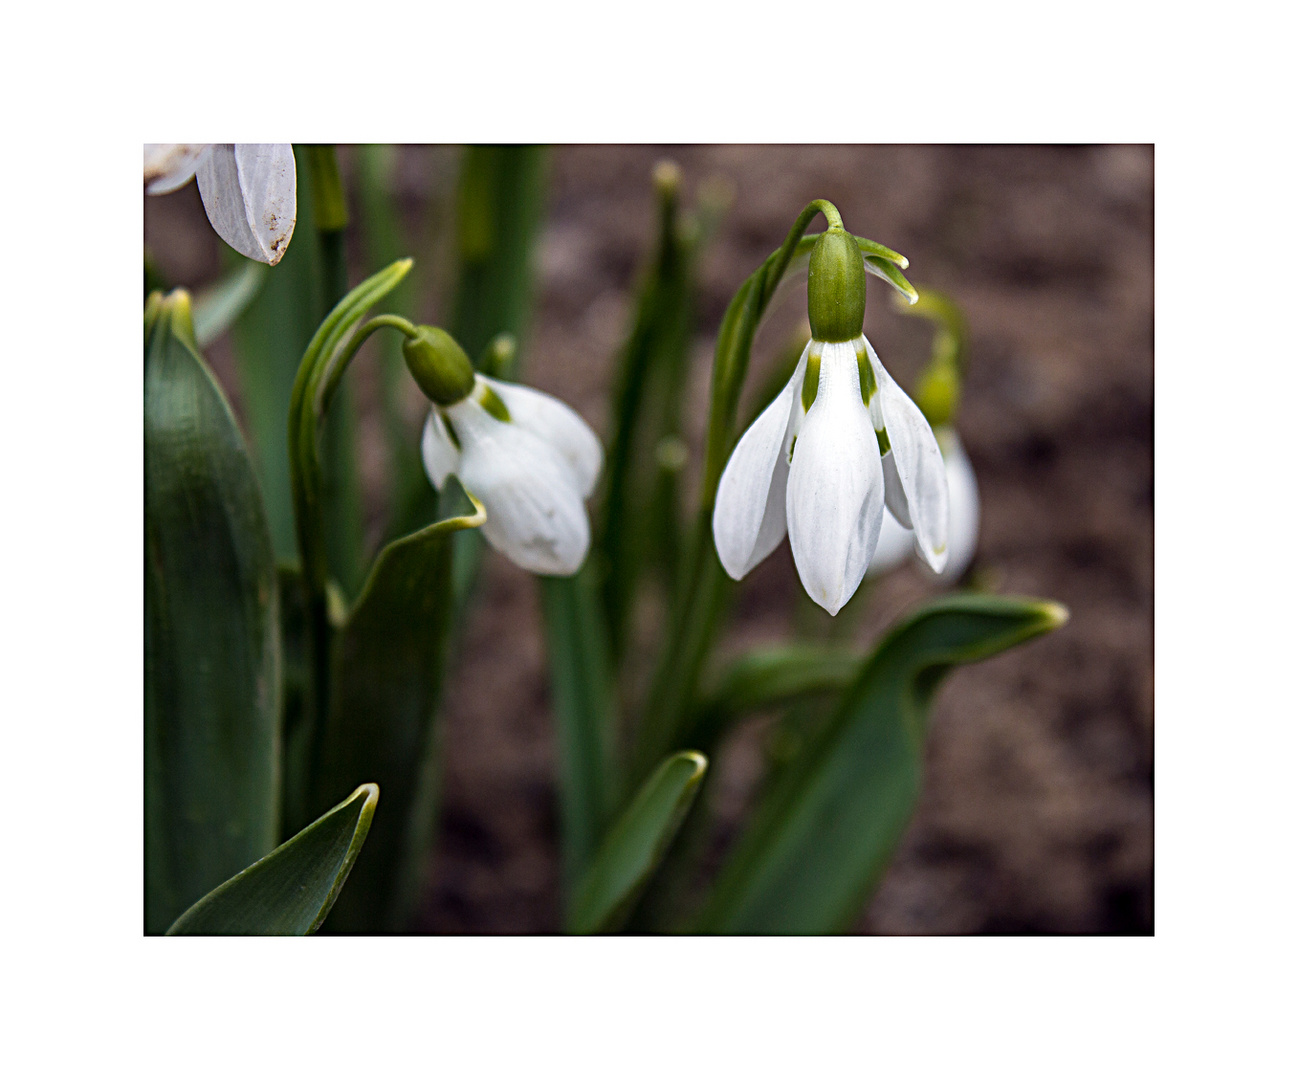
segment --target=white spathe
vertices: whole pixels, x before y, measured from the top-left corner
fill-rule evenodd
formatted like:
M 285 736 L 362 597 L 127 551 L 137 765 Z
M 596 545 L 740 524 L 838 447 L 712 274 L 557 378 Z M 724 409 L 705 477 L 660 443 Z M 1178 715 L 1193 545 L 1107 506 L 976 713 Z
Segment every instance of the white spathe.
M 811 598 L 833 616 L 854 595 L 874 555 L 887 505 L 913 526 L 920 551 L 931 567 L 940 573 L 947 561 L 948 500 L 946 474 L 934 435 L 920 411 L 887 373 L 863 334 L 850 342 L 810 342 L 785 388 L 741 438 L 721 477 L 713 517 L 713 531 L 719 557 L 728 575 L 738 580 L 772 552 L 787 531 L 800 579 Z M 819 376 L 814 401 L 804 413 L 801 393 L 809 362 L 819 359 Z M 863 398 L 861 369 L 867 363 L 875 385 L 867 403 Z M 880 437 L 886 434 L 891 450 L 880 453 Z
M 935 577 L 947 583 L 958 580 L 972 561 L 977 545 L 980 521 L 980 503 L 977 483 L 972 467 L 954 427 L 942 426 L 934 430 L 944 461 L 949 492 L 949 524 L 948 557 L 945 567 Z M 885 514 L 876 551 L 867 573 L 870 578 L 881 576 L 903 564 L 913 554 L 920 555 L 914 531 L 903 525 L 890 512 Z
M 478 375 L 471 395 L 449 407 L 433 406 L 422 436 L 422 457 L 431 482 L 440 490 L 452 473 L 484 506 L 487 517 L 482 529 L 487 542 L 521 568 L 537 574 L 567 576 L 576 573 L 587 555 L 591 532 L 583 500 L 591 494 L 603 464 L 603 451 L 596 435 L 575 411 L 553 397 L 532 389 Z M 499 419 L 483 406 L 490 388 L 509 411 L 509 420 Z
M 246 257 L 275 266 L 287 249 L 296 223 L 296 170 L 291 144 L 144 144 L 144 177 L 146 194 L 163 194 L 178 189 L 195 176 L 210 223 L 226 243 Z

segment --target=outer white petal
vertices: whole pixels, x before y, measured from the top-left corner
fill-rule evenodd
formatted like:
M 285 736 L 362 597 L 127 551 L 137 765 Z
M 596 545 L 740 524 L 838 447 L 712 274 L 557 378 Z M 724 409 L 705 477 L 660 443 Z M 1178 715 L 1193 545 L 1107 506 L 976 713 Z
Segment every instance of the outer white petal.
M 919 409 L 889 375 L 866 339 L 865 344 L 878 386 L 879 407 L 891 447 L 891 455 L 905 505 L 903 513 L 893 512 L 904 524 L 907 516 L 915 532 L 917 547 L 924 559 L 935 572 L 942 572 L 948 557 L 949 500 L 945 467 L 937 442 L 927 421 Z M 898 497 L 894 485 L 890 507 Z
M 598 437 L 577 412 L 563 402 L 547 394 L 525 386 L 500 381 L 484 376 L 477 376 L 496 393 L 509 411 L 513 422 L 536 435 L 556 449 L 570 464 L 578 480 L 583 498 L 588 498 L 593 491 L 603 464 L 603 451 Z
M 833 616 L 857 590 L 878 542 L 884 509 L 884 483 L 877 439 L 862 397 L 854 344 L 847 342 L 823 345 L 818 393 L 803 423 L 794 450 L 787 491 L 787 511 L 790 542 L 801 581 L 811 598 Z
M 950 498 L 950 527 L 948 548 L 949 558 L 939 576 L 944 580 L 955 581 L 964 573 L 972 560 L 977 547 L 980 519 L 980 502 L 975 474 L 956 432 L 952 427 L 941 427 L 935 433 L 944 457 Z
M 800 398 L 811 342 L 807 343 L 787 385 L 742 436 L 723 471 L 719 484 L 713 517 L 713 532 L 719 558 L 728 575 L 738 581 L 773 551 L 785 536 L 786 492 L 789 470 L 789 448 L 801 417 Z
M 185 185 L 194 177 L 196 169 L 209 144 L 144 144 L 144 181 L 146 194 L 157 195 L 171 192 Z
M 213 146 L 198 166 L 197 174 L 200 193 L 211 224 L 224 241 L 246 257 L 272 265 L 278 262 L 286 251 L 294 229 L 296 217 L 296 173 L 291 144 L 219 144 Z
M 443 487 L 448 476 L 456 471 L 460 455 L 458 450 L 448 434 L 444 422 L 437 409 L 433 408 L 430 412 L 424 428 L 421 443 L 421 453 L 426 472 L 433 485 L 439 490 Z
M 481 501 L 488 515 L 481 531 L 491 545 L 523 569 L 539 574 L 568 576 L 576 572 L 584 561 L 590 542 L 589 524 L 575 473 L 566 460 L 546 442 L 515 423 L 506 423 L 493 418 L 471 397 L 445 410 L 462 447 L 456 473 L 464 487 Z

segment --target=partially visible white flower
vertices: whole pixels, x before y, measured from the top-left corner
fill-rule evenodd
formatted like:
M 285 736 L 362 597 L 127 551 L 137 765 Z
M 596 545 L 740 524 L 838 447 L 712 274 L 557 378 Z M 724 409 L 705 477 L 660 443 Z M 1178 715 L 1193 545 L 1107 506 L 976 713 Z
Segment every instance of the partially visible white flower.
M 530 388 L 476 375 L 471 393 L 447 406 L 434 404 L 423 431 L 422 456 L 430 480 L 440 490 L 452 473 L 483 504 L 487 516 L 482 532 L 489 543 L 521 568 L 539 574 L 562 576 L 574 574 L 584 561 L 590 544 L 590 526 L 583 501 L 592 493 L 603 463 L 603 450 L 596 435 L 574 410 L 553 397 Z
M 971 465 L 954 428 L 942 425 L 934 431 L 945 465 L 949 494 L 949 531 L 947 564 L 935 577 L 946 582 L 954 582 L 961 577 L 971 562 L 977 546 L 980 518 L 980 504 L 977 482 Z M 889 512 L 884 515 L 878 543 L 866 576 L 873 579 L 901 566 L 912 554 L 922 556 L 913 530 L 905 527 Z
M 146 194 L 162 194 L 179 189 L 196 175 L 202 201 L 212 226 L 227 244 L 248 258 L 275 266 L 287 250 L 296 222 L 296 173 L 291 144 L 144 144 L 144 178 Z
M 948 500 L 946 473 L 935 437 L 922 413 L 889 375 L 863 333 L 850 341 L 810 341 L 788 384 L 741 438 L 720 479 L 712 528 L 720 561 L 730 577 L 738 580 L 771 553 L 787 531 L 800 578 L 810 597 L 833 616 L 857 590 L 875 553 L 886 507 L 914 532 L 917 550 L 937 573 L 947 564 Z M 804 408 L 804 384 L 815 393 L 809 408 Z

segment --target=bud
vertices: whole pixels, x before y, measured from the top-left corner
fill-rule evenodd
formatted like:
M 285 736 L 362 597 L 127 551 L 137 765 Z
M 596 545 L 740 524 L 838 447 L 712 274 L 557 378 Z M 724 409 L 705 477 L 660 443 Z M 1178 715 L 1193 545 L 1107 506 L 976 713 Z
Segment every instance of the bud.
M 436 404 L 448 406 L 465 399 L 474 389 L 475 375 L 471 362 L 459 344 L 442 329 L 425 325 L 417 328 L 417 334 L 403 341 L 403 353 L 410 373 L 423 392 Z
M 850 341 L 862 335 L 866 292 L 863 259 L 855 238 L 840 228 L 831 228 L 818 238 L 811 252 L 808 283 L 808 315 L 813 339 L 828 343 Z

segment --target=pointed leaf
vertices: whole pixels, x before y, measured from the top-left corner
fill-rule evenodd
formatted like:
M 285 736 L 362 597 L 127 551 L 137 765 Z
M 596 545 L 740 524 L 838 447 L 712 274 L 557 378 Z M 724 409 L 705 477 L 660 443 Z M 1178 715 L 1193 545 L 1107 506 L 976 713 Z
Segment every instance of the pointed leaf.
M 403 929 L 418 893 L 432 823 L 437 783 L 434 720 L 444 672 L 444 655 L 451 611 L 451 540 L 459 531 L 480 526 L 486 515 L 475 501 L 473 514 L 443 520 L 388 545 L 380 554 L 357 601 L 338 634 L 333 659 L 329 715 L 320 750 L 321 762 L 313 805 L 323 806 L 362 777 L 372 777 L 384 791 L 385 814 L 374 831 L 366 856 L 331 925 L 336 929 L 371 932 Z
M 274 559 L 262 500 L 244 442 L 222 392 L 194 349 L 188 298 L 180 292 L 165 300 L 155 295 L 145 341 L 145 923 L 149 932 L 162 932 L 187 905 L 271 849 L 277 838 L 280 664 Z
M 578 889 L 568 922 L 568 932 L 583 934 L 615 931 L 630 913 L 633 904 L 661 862 L 693 802 L 708 766 L 708 759 L 695 751 L 683 751 L 666 758 L 647 780 L 608 833 Z
M 166 933 L 170 935 L 305 935 L 315 933 L 331 910 L 365 842 L 379 798 L 379 787 L 371 783 L 359 786 L 352 795 L 263 858 L 213 890 L 182 914 Z
M 1067 616 L 1062 606 L 1044 601 L 966 594 L 943 598 L 920 609 L 892 632 L 865 663 L 830 719 L 777 777 L 725 865 L 693 929 L 721 933 L 837 933 L 848 929 L 883 873 L 919 798 L 928 708 L 940 680 L 954 665 L 983 659 L 1061 625 Z
M 249 260 L 239 260 L 240 264 L 233 267 L 216 282 L 196 295 L 193 308 L 195 338 L 199 347 L 204 348 L 227 332 L 255 298 L 269 270 L 265 264 Z

